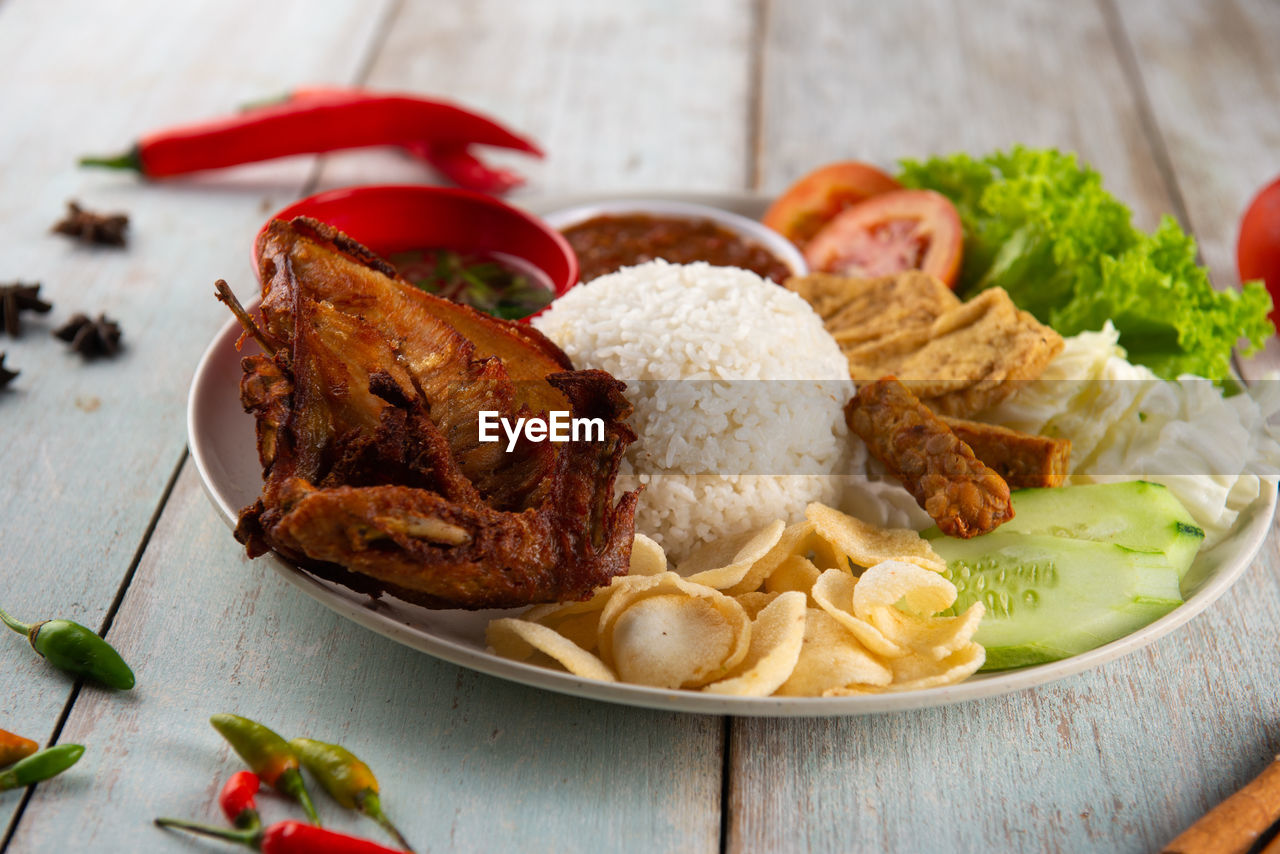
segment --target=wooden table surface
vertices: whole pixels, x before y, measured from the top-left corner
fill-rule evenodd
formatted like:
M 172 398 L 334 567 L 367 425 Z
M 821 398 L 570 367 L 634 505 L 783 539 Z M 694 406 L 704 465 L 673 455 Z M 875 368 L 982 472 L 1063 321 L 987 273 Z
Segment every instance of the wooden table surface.
M 1233 590 L 1183 629 L 1130 657 L 1037 690 L 949 707 L 864 718 L 726 719 L 649 711 L 569 698 L 484 677 L 414 652 L 341 619 L 243 555 L 204 496 L 186 449 L 186 394 L 198 357 L 227 314 L 211 297 L 212 280 L 225 276 L 243 298 L 253 293 L 248 243 L 267 212 L 320 187 L 433 178 L 423 167 L 387 151 L 294 159 L 159 184 L 74 167 L 77 154 L 115 150 L 147 129 L 224 113 L 234 105 L 309 83 L 358 84 L 444 94 L 501 117 L 544 143 L 546 162 L 499 156 L 531 177 L 522 194 L 636 189 L 776 192 L 816 164 L 852 156 L 890 166 L 900 157 L 993 149 L 1018 142 L 1074 149 L 1100 170 L 1145 227 L 1169 211 L 1194 231 L 1218 283 L 1234 285 L 1234 230 L 1251 193 L 1280 171 L 1280 6 L 1271 0 L 1140 2 L 785 0 L 607 3 L 579 0 L 247 2 L 4 0 L 0 4 L 0 280 L 40 280 L 57 309 L 2 346 L 21 375 L 0 403 L 0 603 L 20 616 L 65 616 L 100 629 L 136 668 L 138 688 L 120 696 L 62 677 L 12 639 L 0 648 L 0 728 L 89 748 L 75 771 L 27 792 L 0 793 L 0 851 L 215 851 L 220 845 L 164 833 L 149 824 L 157 814 L 216 819 L 215 789 L 239 763 L 206 722 L 226 710 L 355 747 L 383 779 L 386 807 L 421 851 L 1153 851 L 1260 770 L 1280 748 L 1280 566 L 1275 533 Z M 47 232 L 69 199 L 131 213 L 132 242 L 126 251 L 80 247 Z M 84 364 L 48 335 L 50 325 L 81 309 L 118 318 L 128 346 L 120 358 Z M 326 821 L 376 836 L 321 795 Z M 1280 364 L 1275 351 L 1243 367 L 1248 376 Z M 269 818 L 291 812 L 269 796 Z

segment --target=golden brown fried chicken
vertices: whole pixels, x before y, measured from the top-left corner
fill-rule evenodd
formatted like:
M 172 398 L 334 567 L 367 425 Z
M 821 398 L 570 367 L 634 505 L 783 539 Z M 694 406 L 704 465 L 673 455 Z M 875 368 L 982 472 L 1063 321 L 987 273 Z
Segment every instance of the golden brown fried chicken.
M 263 295 L 260 325 L 233 304 L 245 328 L 270 352 L 243 360 L 242 403 L 256 418 L 264 484 L 260 501 L 242 511 L 236 534 L 252 557 L 271 549 L 312 568 L 335 564 L 373 580 L 377 588 L 430 607 L 465 608 L 508 607 L 581 598 L 628 568 L 636 493 L 613 500 L 613 483 L 624 449 L 636 438 L 623 420 L 630 411 L 621 383 L 602 371 L 575 371 L 559 348 L 528 326 L 499 320 L 424 293 L 397 278 L 393 269 L 360 245 L 323 224 L 301 219 L 273 222 L 258 243 Z M 480 443 L 477 425 L 481 409 L 512 420 L 564 409 L 573 417 L 602 419 L 605 440 L 537 443 L 523 439 L 508 453 L 505 442 Z M 223 285 L 219 298 L 235 301 Z

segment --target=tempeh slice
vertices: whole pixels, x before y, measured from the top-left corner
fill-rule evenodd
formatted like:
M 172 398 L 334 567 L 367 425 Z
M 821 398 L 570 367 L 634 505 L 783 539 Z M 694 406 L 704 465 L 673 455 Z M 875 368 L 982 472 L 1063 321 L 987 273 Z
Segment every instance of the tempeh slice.
M 1071 444 L 1069 440 L 1029 434 L 1001 426 L 944 416 L 942 420 L 966 444 L 983 463 L 995 471 L 1013 488 L 1048 487 L 1062 486 L 1068 471 Z
M 967 538 L 990 532 L 1013 516 L 1009 487 L 1003 479 L 975 456 L 971 448 L 897 380 L 891 376 L 863 385 L 844 408 L 848 427 L 864 440 L 871 454 L 885 465 L 891 475 L 901 482 L 946 535 Z

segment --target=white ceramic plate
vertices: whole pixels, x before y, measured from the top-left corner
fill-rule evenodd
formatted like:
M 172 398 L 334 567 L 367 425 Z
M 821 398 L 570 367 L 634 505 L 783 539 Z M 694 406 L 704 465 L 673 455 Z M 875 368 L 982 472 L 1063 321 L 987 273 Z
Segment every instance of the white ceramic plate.
M 432 611 L 387 597 L 377 600 L 315 577 L 272 555 L 260 558 L 298 588 L 345 617 L 394 640 L 447 661 L 502 678 L 558 692 L 622 704 L 697 713 L 766 716 L 824 716 L 875 713 L 928 707 L 1014 692 L 1070 676 L 1135 651 L 1180 627 L 1220 597 L 1252 562 L 1267 534 L 1275 512 L 1276 491 L 1268 490 L 1242 513 L 1233 532 L 1213 549 L 1199 555 L 1187 578 L 1196 579 L 1184 604 L 1135 633 L 1091 651 L 1061 661 L 1010 671 L 977 675 L 958 685 L 907 692 L 835 698 L 742 698 L 601 682 L 501 658 L 486 652 L 483 632 L 490 618 L 510 612 Z M 233 347 L 240 330 L 231 319 L 208 347 L 195 373 L 189 399 L 188 426 L 192 456 L 209 497 L 225 521 L 233 527 L 240 509 L 256 500 L 261 484 L 252 417 L 243 412 L 238 399 L 241 354 Z M 714 205 L 750 216 L 758 216 L 764 207 L 760 198 L 742 195 L 690 195 L 683 192 L 645 195 Z M 538 213 L 630 194 L 550 197 L 523 204 Z

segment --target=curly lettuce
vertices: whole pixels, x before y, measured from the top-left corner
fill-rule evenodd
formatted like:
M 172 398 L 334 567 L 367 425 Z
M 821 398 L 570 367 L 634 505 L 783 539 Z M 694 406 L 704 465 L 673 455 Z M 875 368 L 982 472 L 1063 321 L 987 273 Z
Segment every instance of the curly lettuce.
M 1243 356 L 1257 351 L 1276 330 L 1268 318 L 1272 302 L 1261 282 L 1248 282 L 1240 289 L 1214 290 L 1205 269 L 1197 263 L 1195 241 L 1167 216 L 1150 235 L 1133 227 L 1130 209 L 1103 188 L 1100 174 L 1077 161 L 1075 155 L 1054 150 L 1016 147 L 979 159 L 960 154 L 923 161 L 903 160 L 900 180 L 906 187 L 931 189 L 946 195 L 956 206 L 965 231 L 965 256 L 957 289 L 965 296 L 996 285 L 1005 289 L 1017 304 L 1065 336 L 1100 329 L 1109 319 L 1120 332 L 1120 342 L 1131 358 L 1168 380 L 1187 373 L 1222 381 L 1230 376 L 1232 349 L 1244 338 Z

